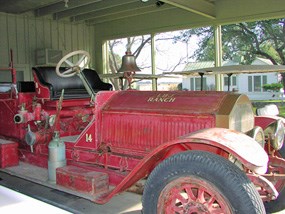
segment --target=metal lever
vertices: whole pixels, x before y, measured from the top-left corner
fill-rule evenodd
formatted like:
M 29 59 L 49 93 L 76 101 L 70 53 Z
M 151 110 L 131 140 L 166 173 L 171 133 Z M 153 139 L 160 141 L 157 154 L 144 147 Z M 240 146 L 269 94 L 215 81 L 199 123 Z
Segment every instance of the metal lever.
M 91 86 L 90 85 L 88 81 L 83 73 L 83 71 L 79 72 L 77 74 L 82 81 L 84 86 L 91 98 L 91 102 L 94 103 L 95 99 L 95 93 Z

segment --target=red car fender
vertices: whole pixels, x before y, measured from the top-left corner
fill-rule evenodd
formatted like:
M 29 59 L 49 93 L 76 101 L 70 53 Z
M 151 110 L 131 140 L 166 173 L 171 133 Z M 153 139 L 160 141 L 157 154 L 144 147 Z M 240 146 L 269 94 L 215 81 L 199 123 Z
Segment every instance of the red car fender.
M 153 168 L 160 162 L 164 159 L 166 155 L 174 146 L 185 145 L 184 150 L 188 148 L 187 144 L 199 144 L 208 145 L 212 147 L 217 147 L 233 155 L 243 164 L 249 169 L 257 173 L 261 174 L 267 172 L 268 155 L 260 145 L 254 140 L 250 137 L 242 133 L 232 130 L 221 128 L 209 128 L 193 133 L 183 136 L 177 139 L 167 143 L 161 145 L 153 150 L 147 155 L 141 161 L 112 191 L 105 195 L 95 199 L 95 203 L 103 204 L 107 202 L 116 194 L 127 189 L 129 187 L 142 178 L 148 175 Z M 190 148 L 195 150 L 195 147 L 191 147 Z
M 274 122 L 278 120 L 281 120 L 285 126 L 285 119 L 281 117 L 277 116 L 256 116 L 255 119 L 255 126 L 259 126 L 263 129 L 264 129 Z
M 221 128 L 208 128 L 210 129 L 205 129 L 182 137 L 181 139 L 191 141 L 189 142 L 201 143 L 210 145 L 215 146 L 222 149 L 231 154 L 235 157 L 244 165 L 249 169 L 253 171 L 258 174 L 264 174 L 267 170 L 267 166 L 269 158 L 265 150 L 252 138 L 243 133 L 232 130 Z

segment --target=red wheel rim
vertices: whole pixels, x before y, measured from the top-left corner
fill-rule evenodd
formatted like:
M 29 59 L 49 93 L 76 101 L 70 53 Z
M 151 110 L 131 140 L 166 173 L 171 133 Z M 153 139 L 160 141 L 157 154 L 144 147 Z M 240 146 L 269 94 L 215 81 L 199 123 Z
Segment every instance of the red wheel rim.
M 232 213 L 229 203 L 225 197 L 214 186 L 214 185 L 200 178 L 198 178 L 191 176 L 193 177 L 182 177 L 174 180 L 165 186 L 160 195 L 158 201 L 157 213 L 162 214 L 198 214 L 203 213 L 220 214 L 224 213 L 225 214 Z

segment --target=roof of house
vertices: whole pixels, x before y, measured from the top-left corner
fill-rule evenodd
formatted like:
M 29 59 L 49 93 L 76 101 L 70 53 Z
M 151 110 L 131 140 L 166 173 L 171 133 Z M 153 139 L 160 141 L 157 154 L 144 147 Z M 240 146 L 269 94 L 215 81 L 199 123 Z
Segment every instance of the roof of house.
M 256 58 L 252 63 L 252 65 L 272 65 L 273 63 L 268 59 L 257 57 Z
M 184 71 L 188 71 L 200 69 L 205 68 L 212 67 L 216 66 L 215 65 L 214 61 L 204 61 L 200 62 L 191 62 L 187 63 L 183 70 Z M 240 63 L 231 60 L 227 60 L 222 62 L 222 66 L 238 65 Z

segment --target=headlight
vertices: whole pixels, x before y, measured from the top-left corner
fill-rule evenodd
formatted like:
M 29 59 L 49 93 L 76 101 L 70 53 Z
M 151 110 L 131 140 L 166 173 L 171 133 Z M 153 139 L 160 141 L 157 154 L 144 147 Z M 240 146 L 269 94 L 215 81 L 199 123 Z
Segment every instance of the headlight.
M 264 133 L 269 139 L 272 146 L 275 150 L 278 150 L 282 148 L 284 140 L 284 136 L 285 132 L 284 129 L 284 125 L 282 121 L 281 120 L 277 120 L 277 121 L 268 126 L 264 131 Z
M 262 146 L 263 149 L 265 144 L 265 139 L 263 129 L 261 127 L 257 126 L 253 128 L 253 129 L 246 133 L 247 135 L 251 137 L 256 141 Z

